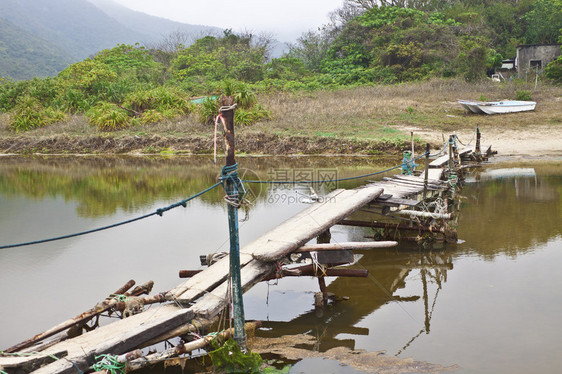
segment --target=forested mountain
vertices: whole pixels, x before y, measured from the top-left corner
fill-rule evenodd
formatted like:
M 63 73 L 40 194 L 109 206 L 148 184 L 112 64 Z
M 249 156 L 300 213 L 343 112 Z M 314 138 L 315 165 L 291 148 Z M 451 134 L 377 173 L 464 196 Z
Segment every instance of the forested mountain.
M 0 18 L 0 77 L 10 77 L 14 79 L 29 79 L 34 77 L 51 76 L 55 75 L 75 59 L 61 48 L 22 29 L 7 20 Z
M 197 38 L 211 34 L 221 34 L 223 29 L 212 26 L 196 25 L 181 23 L 158 17 L 151 16 L 144 13 L 132 10 L 121 5 L 111 0 L 87 0 L 89 1 L 108 15 L 129 29 L 142 34 L 147 38 L 142 41 L 155 42 L 172 33 L 179 32 L 193 37 L 193 42 Z
M 182 32 L 184 36 L 193 35 L 193 40 L 211 32 L 220 32 L 219 28 L 183 24 L 129 10 L 109 0 L 0 0 L 0 19 L 3 31 L 0 35 L 0 77 L 4 76 L 16 79 L 23 79 L 38 76 L 54 75 L 72 62 L 80 61 L 104 49 L 112 48 L 119 44 L 128 44 L 154 42 L 173 32 Z
M 110 17 L 86 0 L 0 0 L 0 16 L 34 35 L 39 36 L 61 47 L 78 60 L 84 59 L 100 50 L 113 47 L 118 43 L 133 43 L 142 41 L 145 36 L 129 29 Z

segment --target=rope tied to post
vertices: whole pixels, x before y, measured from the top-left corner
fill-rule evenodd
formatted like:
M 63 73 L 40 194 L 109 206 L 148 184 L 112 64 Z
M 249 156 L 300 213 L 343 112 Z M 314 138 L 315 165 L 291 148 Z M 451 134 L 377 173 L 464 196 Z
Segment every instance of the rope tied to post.
M 409 151 L 404 151 L 403 153 L 402 168 L 402 174 L 405 175 L 413 175 L 414 170 L 415 172 L 415 167 L 419 165 L 415 163 L 415 159 L 411 159 L 412 153 Z M 426 156 L 425 152 L 422 156 Z
M 238 162 L 233 165 L 228 165 L 223 167 L 221 173 L 220 180 L 226 193 L 224 200 L 230 205 L 236 208 L 242 207 L 244 197 L 246 193 L 245 188 L 239 176 L 238 171 Z

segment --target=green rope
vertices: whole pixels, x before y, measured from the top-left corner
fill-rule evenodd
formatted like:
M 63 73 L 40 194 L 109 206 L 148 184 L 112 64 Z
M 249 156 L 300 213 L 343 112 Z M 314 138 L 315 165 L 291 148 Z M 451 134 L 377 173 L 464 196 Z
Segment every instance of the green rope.
M 119 294 L 115 294 L 114 296 L 113 294 L 111 298 L 117 301 L 118 302 L 126 302 L 128 299 L 129 298 L 125 295 Z
M 52 238 L 15 244 L 0 246 L 0 249 L 4 249 L 45 243 L 79 236 L 94 233 L 138 221 L 155 215 L 162 216 L 165 212 L 180 206 L 185 208 L 187 202 L 217 187 L 223 183 L 218 181 L 217 183 L 200 192 L 185 199 L 179 202 L 163 208 L 158 209 L 154 212 L 135 218 L 110 225 L 94 229 L 76 233 Z
M 0 374 L 8 374 L 8 373 L 2 370 L 0 370 Z
M 112 374 L 121 374 L 125 372 L 126 363 L 121 363 L 117 361 L 117 356 L 109 354 L 103 354 L 95 357 L 96 362 L 91 368 L 95 371 L 101 371 L 105 370 Z
M 402 170 L 402 174 L 405 175 L 413 175 L 414 170 L 415 172 L 415 167 L 419 165 L 414 162 L 416 161 L 411 159 L 412 153 L 409 151 L 404 151 L 403 153 L 404 159 L 403 157 Z M 419 158 L 423 156 L 418 157 Z

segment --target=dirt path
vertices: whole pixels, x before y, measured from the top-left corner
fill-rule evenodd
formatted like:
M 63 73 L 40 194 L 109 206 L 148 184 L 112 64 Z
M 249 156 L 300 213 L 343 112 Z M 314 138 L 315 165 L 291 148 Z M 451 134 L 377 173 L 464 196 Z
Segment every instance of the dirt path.
M 516 129 L 492 127 L 481 128 L 482 138 L 482 148 L 492 146 L 493 150 L 498 151 L 498 155 L 503 156 L 527 156 L 535 158 L 543 158 L 562 157 L 562 131 L 554 131 L 552 126 L 544 126 L 538 125 L 530 129 Z M 440 143 L 443 139 L 443 135 L 448 136 L 446 134 L 428 129 L 414 128 L 409 128 L 403 127 L 401 131 L 412 131 L 421 138 L 432 143 Z M 464 130 L 456 132 L 459 139 L 465 143 L 470 142 L 474 135 L 474 131 Z

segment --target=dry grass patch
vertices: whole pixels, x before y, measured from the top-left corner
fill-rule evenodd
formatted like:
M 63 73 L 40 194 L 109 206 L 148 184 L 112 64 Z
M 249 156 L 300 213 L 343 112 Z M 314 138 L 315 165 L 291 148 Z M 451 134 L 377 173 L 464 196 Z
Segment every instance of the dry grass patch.
M 562 87 L 549 86 L 542 83 L 535 90 L 534 85 L 522 83 L 496 83 L 489 81 L 469 84 L 461 81 L 436 79 L 430 81 L 397 85 L 365 87 L 309 92 L 262 94 L 257 100 L 272 113 L 272 119 L 247 126 L 237 124 L 236 132 L 241 151 L 256 153 L 363 153 L 374 154 L 403 148 L 410 141 L 410 130 L 415 132 L 419 146 L 428 141 L 437 146 L 443 134 L 457 133 L 469 138 L 478 124 L 484 135 L 494 135 L 494 144 L 503 139 L 510 141 L 517 136 L 523 138 L 540 131 L 541 137 L 556 138 L 562 124 Z M 88 124 L 84 116 L 70 116 L 67 121 L 17 134 L 8 129 L 8 115 L 0 115 L 0 142 L 6 146 L 1 149 L 5 152 L 20 142 L 17 152 L 40 150 L 45 151 L 58 139 L 57 152 L 65 149 L 64 142 L 75 152 L 81 151 L 76 145 L 82 140 L 84 152 L 128 152 L 132 150 L 160 149 L 164 147 L 181 152 L 207 153 L 212 150 L 213 125 L 202 125 L 192 114 L 151 124 L 139 124 L 126 129 L 109 132 L 101 132 Z M 528 91 L 537 103 L 536 111 L 496 116 L 476 115 L 468 112 L 457 103 L 457 99 L 488 100 L 515 99 L 516 93 L 522 90 Z M 544 149 L 557 150 L 557 143 Z M 114 146 L 109 145 L 107 138 L 113 139 Z M 218 136 L 222 140 L 222 128 Z M 35 142 L 42 139 L 49 141 Z M 520 134 L 514 135 L 516 129 Z
M 283 133 L 313 136 L 319 132 L 329 132 L 349 137 L 376 138 L 389 129 L 399 129 L 410 127 L 447 131 L 474 128 L 478 125 L 483 126 L 501 126 L 508 122 L 510 126 L 527 127 L 538 123 L 549 124 L 559 124 L 561 119 L 560 107 L 562 94 L 562 88 L 545 85 L 540 85 L 536 88 L 514 83 L 496 83 L 489 81 L 471 84 L 455 80 L 432 80 L 432 81 L 389 86 L 362 87 L 358 88 L 295 94 L 285 93 L 265 96 L 259 99 L 274 113 L 274 119 L 266 124 L 262 124 L 262 129 Z M 538 103 L 536 111 L 514 115 L 502 116 L 500 122 L 497 116 L 474 115 L 467 112 L 457 103 L 457 99 L 488 100 L 514 99 L 518 90 L 528 90 Z

